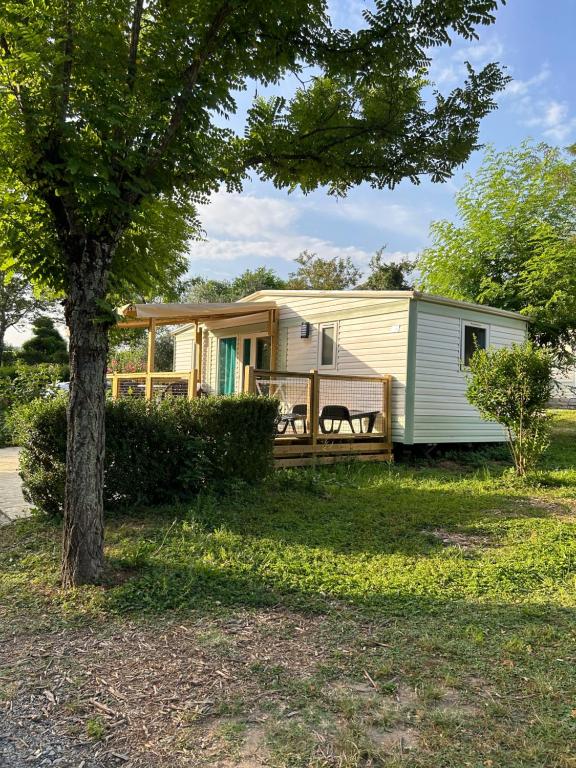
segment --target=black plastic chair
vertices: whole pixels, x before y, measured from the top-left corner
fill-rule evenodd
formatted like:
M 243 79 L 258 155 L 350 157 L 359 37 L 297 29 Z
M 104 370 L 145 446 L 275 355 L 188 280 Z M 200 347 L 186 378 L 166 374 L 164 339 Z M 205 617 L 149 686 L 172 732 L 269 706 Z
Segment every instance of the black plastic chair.
M 303 416 L 302 422 L 303 428 L 303 433 L 306 434 L 307 432 L 307 426 L 306 422 L 308 413 L 308 408 L 306 403 L 301 404 L 295 404 L 292 409 L 291 413 L 295 416 Z M 296 432 L 296 427 L 295 425 L 296 421 L 300 421 L 300 419 L 294 419 L 292 422 L 292 428 L 295 434 Z
M 323 434 L 338 434 L 344 422 L 350 426 L 351 432 L 355 434 L 351 416 L 348 408 L 340 405 L 325 405 L 322 409 L 319 419 L 319 425 Z M 327 427 L 326 422 L 330 422 L 330 428 Z
M 277 430 L 278 434 L 285 434 L 289 425 L 291 426 L 293 433 L 296 434 L 296 422 L 303 422 L 303 434 L 307 433 L 306 421 L 307 415 L 307 404 L 295 404 L 289 413 L 280 415 L 277 424 Z

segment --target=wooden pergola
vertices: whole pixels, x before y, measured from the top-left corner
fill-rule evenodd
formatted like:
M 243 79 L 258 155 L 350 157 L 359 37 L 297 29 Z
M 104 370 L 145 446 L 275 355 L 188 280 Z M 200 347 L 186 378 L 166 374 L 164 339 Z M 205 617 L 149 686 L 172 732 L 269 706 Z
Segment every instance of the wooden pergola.
M 198 384 L 202 379 L 202 324 L 217 321 L 230 319 L 236 325 L 241 324 L 244 319 L 248 322 L 255 322 L 258 316 L 262 316 L 262 320 L 268 323 L 268 331 L 270 338 L 271 367 L 275 365 L 278 342 L 278 310 L 275 302 L 240 302 L 230 303 L 200 303 L 132 304 L 122 307 L 119 312 L 123 319 L 117 324 L 118 328 L 138 328 L 147 329 L 148 333 L 146 368 L 145 373 L 111 374 L 113 398 L 118 399 L 122 379 L 144 379 L 146 399 L 151 399 L 153 392 L 153 379 L 171 379 L 178 378 L 188 380 L 188 397 L 196 397 Z M 161 325 L 195 325 L 195 358 L 192 370 L 184 371 L 156 372 L 154 366 L 156 342 L 156 329 Z

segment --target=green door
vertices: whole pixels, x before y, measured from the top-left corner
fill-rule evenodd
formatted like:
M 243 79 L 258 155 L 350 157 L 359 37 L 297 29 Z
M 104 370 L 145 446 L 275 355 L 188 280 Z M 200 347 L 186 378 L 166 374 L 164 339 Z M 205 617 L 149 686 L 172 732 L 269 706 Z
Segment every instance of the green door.
M 236 351 L 236 337 L 221 338 L 219 342 L 218 387 L 218 394 L 233 394 L 235 390 Z

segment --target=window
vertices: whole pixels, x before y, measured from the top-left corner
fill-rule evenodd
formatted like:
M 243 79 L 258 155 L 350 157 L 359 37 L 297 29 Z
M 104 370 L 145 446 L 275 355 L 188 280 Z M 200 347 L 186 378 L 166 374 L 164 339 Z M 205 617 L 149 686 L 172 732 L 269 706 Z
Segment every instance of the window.
M 268 370 L 270 369 L 270 337 L 266 336 L 267 337 L 260 337 L 256 339 L 256 355 L 255 366 L 257 369 Z
M 271 359 L 271 338 L 268 336 L 259 336 L 254 335 L 241 338 L 240 348 L 242 351 L 241 359 L 242 367 L 242 375 L 243 387 L 245 382 L 245 370 L 246 366 L 252 366 L 257 369 L 269 370 Z
M 488 331 L 486 326 L 482 326 L 469 324 L 464 324 L 462 335 L 462 359 L 464 367 L 468 367 L 472 356 L 477 349 L 487 349 L 487 339 Z
M 336 324 L 320 325 L 320 367 L 327 367 L 334 368 L 336 364 L 337 338 Z

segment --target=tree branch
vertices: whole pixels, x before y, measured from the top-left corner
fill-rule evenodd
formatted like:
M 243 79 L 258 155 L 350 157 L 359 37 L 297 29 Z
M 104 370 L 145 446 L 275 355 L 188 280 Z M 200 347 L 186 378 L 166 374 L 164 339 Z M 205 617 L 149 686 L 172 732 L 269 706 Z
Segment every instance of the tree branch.
M 128 63 L 127 72 L 127 83 L 129 91 L 132 93 L 135 85 L 137 68 L 137 56 L 140 36 L 143 5 L 143 0 L 135 0 L 131 32 L 131 38 Z
M 65 17 L 64 21 L 65 31 L 65 35 L 63 39 L 63 60 L 61 76 L 61 91 L 59 108 L 55 111 L 57 118 L 58 134 L 61 135 L 65 122 L 69 103 L 73 63 L 72 56 L 74 44 L 73 39 L 73 31 L 71 15 L 71 2 L 67 1 L 65 8 Z
M 218 40 L 221 31 L 228 17 L 232 11 L 232 5 L 227 0 L 217 11 L 209 27 L 202 45 L 195 58 L 182 75 L 183 85 L 182 91 L 175 101 L 175 106 L 164 134 L 146 169 L 146 173 L 155 168 L 163 155 L 170 146 L 177 134 L 182 122 L 189 99 L 196 84 L 202 67 L 213 51 Z

